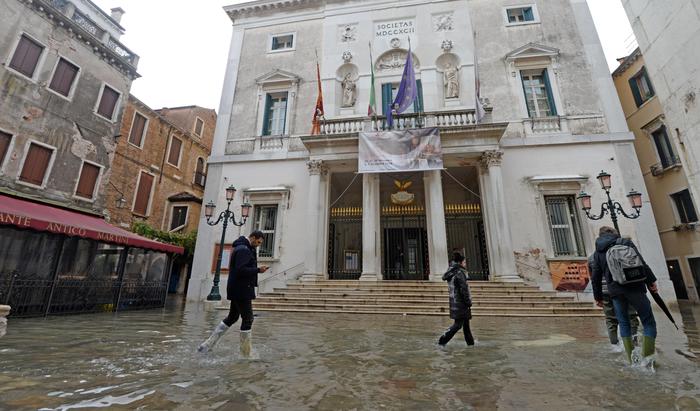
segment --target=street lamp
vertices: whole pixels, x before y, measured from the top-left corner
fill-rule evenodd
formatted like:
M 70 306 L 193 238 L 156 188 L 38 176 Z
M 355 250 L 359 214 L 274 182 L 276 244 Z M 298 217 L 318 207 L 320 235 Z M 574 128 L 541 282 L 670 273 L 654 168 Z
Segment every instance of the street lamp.
M 640 212 L 642 205 L 642 194 L 633 189 L 626 195 L 635 213 L 627 214 L 620 203 L 612 200 L 610 194 L 610 190 L 612 186 L 611 175 L 602 170 L 597 178 L 607 197 L 607 202 L 602 203 L 601 207 L 601 211 L 599 215 L 595 215 L 590 213 L 592 207 L 590 195 L 583 191 L 579 194 L 578 199 L 580 201 L 581 209 L 585 212 L 587 217 L 592 220 L 599 220 L 603 218 L 609 213 L 615 229 L 620 233 L 617 217 L 617 213 L 629 219 L 635 219 L 640 217 Z
M 216 221 L 212 221 L 217 206 L 211 201 L 205 205 L 205 215 L 208 226 L 214 226 L 223 223 L 220 245 L 217 261 L 215 274 L 212 289 L 207 297 L 207 301 L 221 301 L 221 296 L 219 290 L 220 274 L 223 255 L 226 232 L 229 222 L 235 226 L 239 227 L 245 225 L 250 213 L 251 205 L 247 203 L 241 204 L 241 217 L 240 221 L 236 221 L 234 212 L 229 209 L 235 196 L 236 190 L 232 185 L 225 189 L 227 204 L 226 210 L 221 213 Z

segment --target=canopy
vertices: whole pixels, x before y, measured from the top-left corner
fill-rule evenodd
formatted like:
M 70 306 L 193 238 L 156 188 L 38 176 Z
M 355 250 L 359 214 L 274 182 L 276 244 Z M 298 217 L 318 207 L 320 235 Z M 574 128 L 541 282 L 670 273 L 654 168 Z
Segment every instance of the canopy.
M 30 229 L 65 235 L 85 238 L 113 244 L 179 254 L 184 253 L 184 248 L 162 243 L 142 237 L 120 228 L 111 225 L 100 218 L 43 204 L 36 203 L 11 197 L 0 195 L 0 225 L 10 225 L 25 229 Z

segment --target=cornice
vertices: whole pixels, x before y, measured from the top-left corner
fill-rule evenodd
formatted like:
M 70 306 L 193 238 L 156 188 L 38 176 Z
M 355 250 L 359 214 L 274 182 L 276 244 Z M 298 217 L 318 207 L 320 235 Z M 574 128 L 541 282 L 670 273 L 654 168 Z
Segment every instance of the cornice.
M 224 7 L 224 11 L 227 13 L 232 21 L 238 18 L 252 15 L 263 12 L 287 9 L 287 8 L 321 3 L 325 0 L 258 0 Z

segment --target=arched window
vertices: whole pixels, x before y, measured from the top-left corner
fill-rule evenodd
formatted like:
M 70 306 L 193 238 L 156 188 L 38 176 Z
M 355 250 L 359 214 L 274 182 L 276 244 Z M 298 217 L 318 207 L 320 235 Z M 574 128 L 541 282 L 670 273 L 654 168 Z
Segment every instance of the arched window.
M 199 186 L 204 187 L 206 182 L 206 175 L 205 164 L 204 159 L 200 157 L 200 158 L 197 159 L 197 163 L 195 172 L 195 176 L 194 183 Z

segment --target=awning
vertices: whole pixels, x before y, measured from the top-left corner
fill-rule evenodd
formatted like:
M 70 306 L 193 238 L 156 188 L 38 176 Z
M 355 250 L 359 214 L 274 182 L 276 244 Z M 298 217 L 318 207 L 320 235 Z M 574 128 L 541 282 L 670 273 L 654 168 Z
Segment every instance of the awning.
M 100 218 L 82 214 L 76 212 L 6 196 L 0 194 L 0 226 L 9 225 L 25 229 L 30 229 L 64 235 L 91 239 L 107 243 L 172 253 L 183 254 L 184 248 L 162 243 L 142 237 L 120 228 L 111 225 Z

